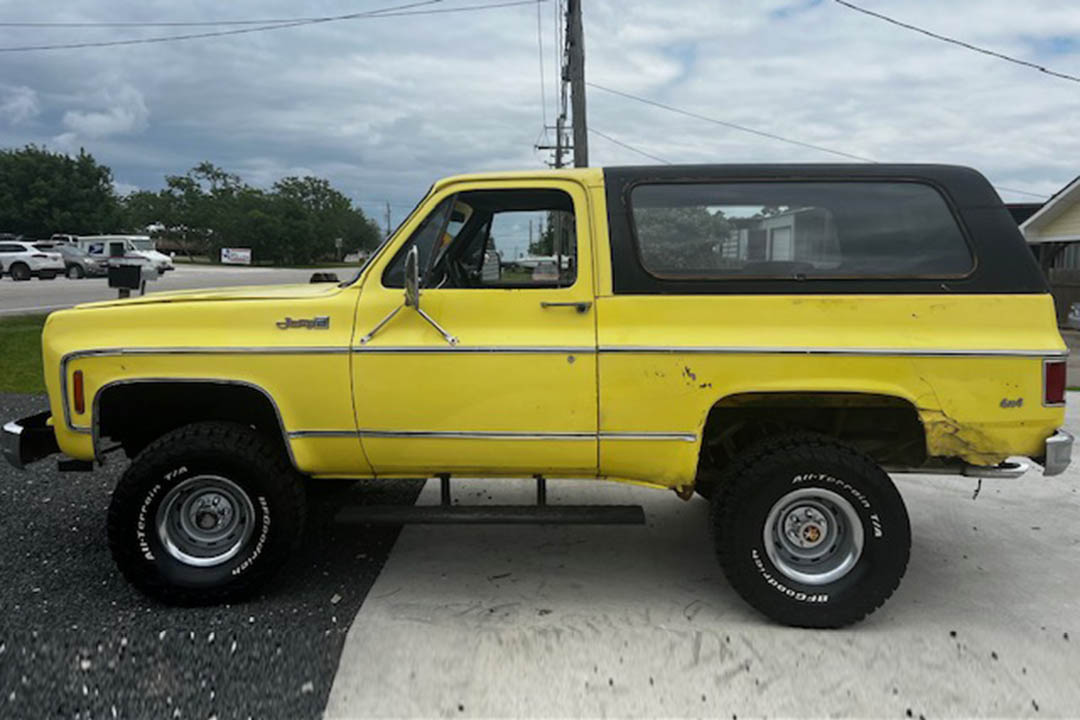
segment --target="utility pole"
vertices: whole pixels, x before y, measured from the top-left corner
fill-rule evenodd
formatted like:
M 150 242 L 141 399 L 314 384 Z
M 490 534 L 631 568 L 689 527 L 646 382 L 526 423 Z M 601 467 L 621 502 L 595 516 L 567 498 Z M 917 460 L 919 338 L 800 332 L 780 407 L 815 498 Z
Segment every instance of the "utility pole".
M 568 0 L 567 9 L 567 47 L 568 57 L 567 68 L 571 90 L 574 167 L 588 167 L 588 142 L 586 118 L 586 97 L 584 67 L 584 42 L 581 9 L 581 0 Z
M 386 237 L 389 238 L 391 233 L 391 207 L 389 202 L 387 200 L 386 205 L 386 213 L 385 217 L 386 221 Z

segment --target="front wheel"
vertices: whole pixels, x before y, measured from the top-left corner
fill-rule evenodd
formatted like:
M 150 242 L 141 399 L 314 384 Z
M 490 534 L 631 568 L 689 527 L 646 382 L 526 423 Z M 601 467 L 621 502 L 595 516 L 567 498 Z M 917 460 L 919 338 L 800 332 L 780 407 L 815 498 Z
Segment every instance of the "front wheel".
M 243 598 L 261 586 L 286 559 L 298 543 L 305 515 L 305 496 L 300 477 L 286 460 L 283 451 L 253 429 L 236 423 L 206 422 L 184 426 L 159 438 L 138 454 L 115 488 L 108 514 L 109 545 L 118 568 L 132 584 L 145 593 L 167 603 L 183 605 L 219 603 Z
M 888 475 L 865 454 L 829 438 L 809 433 L 792 433 L 767 440 L 746 450 L 726 468 L 714 494 L 712 520 L 717 553 L 730 584 L 751 606 L 778 622 L 800 627 L 835 628 L 857 622 L 878 608 L 895 591 L 904 574 L 910 553 L 910 524 L 903 501 Z
M 79 265 L 73 264 L 68 267 L 66 272 L 66 276 L 70 279 L 80 279 L 85 276 L 85 272 Z
M 29 281 L 32 276 L 32 272 L 29 267 L 29 266 L 24 263 L 14 263 L 9 268 L 9 273 L 14 281 Z

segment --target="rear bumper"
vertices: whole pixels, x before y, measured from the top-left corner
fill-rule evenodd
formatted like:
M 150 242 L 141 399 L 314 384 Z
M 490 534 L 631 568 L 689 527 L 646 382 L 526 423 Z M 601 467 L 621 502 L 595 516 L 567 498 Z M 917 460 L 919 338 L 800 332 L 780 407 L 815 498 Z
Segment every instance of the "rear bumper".
M 28 464 L 60 452 L 53 429 L 47 422 L 51 414 L 47 411 L 35 415 L 6 423 L 0 431 L 0 450 L 7 461 L 16 468 L 22 470 Z
M 1058 429 L 1055 434 L 1046 440 L 1045 453 L 1042 464 L 1044 468 L 1044 476 L 1054 476 L 1063 473 L 1068 467 L 1071 461 L 1071 455 L 1074 439 L 1073 435 L 1064 430 Z

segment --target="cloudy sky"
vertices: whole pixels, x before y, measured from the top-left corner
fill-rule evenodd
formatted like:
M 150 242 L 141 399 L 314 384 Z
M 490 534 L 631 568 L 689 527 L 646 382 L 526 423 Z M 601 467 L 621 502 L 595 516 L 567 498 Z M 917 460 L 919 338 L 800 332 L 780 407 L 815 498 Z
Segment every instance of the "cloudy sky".
M 556 3 L 552 1 L 482 11 L 360 19 L 184 42 L 46 51 L 0 52 L 0 147 L 34 143 L 67 152 L 84 147 L 113 169 L 119 189 L 157 189 L 164 177 L 208 159 L 260 186 L 289 174 L 315 174 L 329 179 L 380 220 L 385 200 L 398 221 L 435 177 L 463 171 L 541 167 L 548 156 L 532 148 L 555 115 Z M 718 119 L 881 161 L 961 163 L 983 170 L 997 186 L 1048 195 L 1080 173 L 1080 85 L 936 41 L 852 11 L 830 0 L 688 0 L 644 1 L 584 0 L 588 81 Z M 869 9 L 1072 75 L 1080 75 L 1080 3 L 1053 0 L 854 0 Z M 836 156 L 737 131 L 590 88 L 587 120 L 597 131 L 670 162 L 831 162 Z M 0 22 L 210 21 L 327 16 L 406 5 L 411 0 L 195 1 L 129 0 L 29 3 L 0 0 Z M 144 38 L 229 28 L 0 27 L 0 48 Z M 594 134 L 590 149 L 592 165 L 654 162 Z M 444 0 L 418 9 L 446 9 L 492 3 L 500 0 Z M 543 50 L 546 108 L 541 103 L 537 8 Z M 1037 199 L 1002 190 L 1005 200 Z

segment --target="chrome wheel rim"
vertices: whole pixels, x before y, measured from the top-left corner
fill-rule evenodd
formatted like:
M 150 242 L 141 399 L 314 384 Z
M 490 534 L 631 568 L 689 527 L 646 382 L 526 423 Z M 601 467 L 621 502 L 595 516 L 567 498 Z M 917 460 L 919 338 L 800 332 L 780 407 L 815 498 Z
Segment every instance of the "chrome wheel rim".
M 804 488 L 787 493 L 772 506 L 765 521 L 763 536 L 766 552 L 773 565 L 787 578 L 806 585 L 822 585 L 834 582 L 847 575 L 858 562 L 864 548 L 864 532 L 860 518 L 849 501 L 836 493 L 822 488 Z
M 156 522 L 159 537 L 166 551 L 174 558 L 185 564 L 197 567 L 209 567 L 224 563 L 236 556 L 251 537 L 254 527 L 255 512 L 253 504 L 247 493 L 235 483 L 221 476 L 200 475 L 184 480 L 167 493 L 157 511 Z

